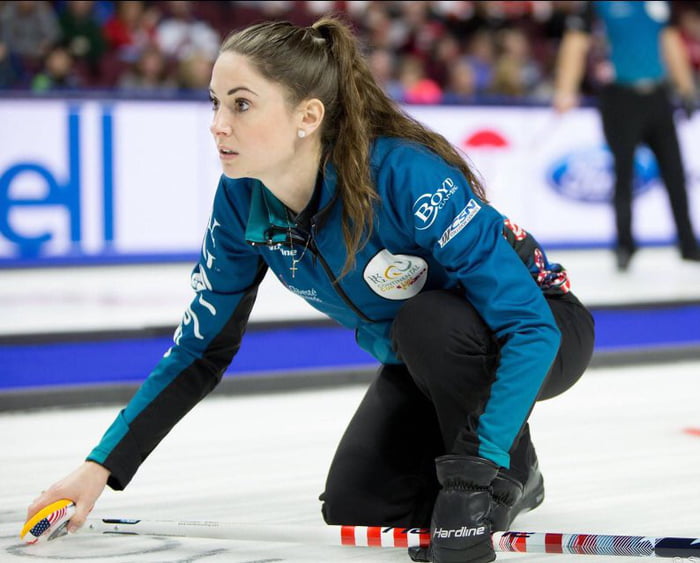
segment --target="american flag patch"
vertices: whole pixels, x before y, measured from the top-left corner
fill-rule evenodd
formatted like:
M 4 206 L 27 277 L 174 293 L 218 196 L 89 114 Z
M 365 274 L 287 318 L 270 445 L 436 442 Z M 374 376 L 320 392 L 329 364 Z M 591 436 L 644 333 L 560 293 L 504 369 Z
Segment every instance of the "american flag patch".
M 29 535 L 36 539 L 27 543 L 36 543 L 41 535 L 55 523 L 59 521 L 68 514 L 68 505 L 66 505 L 57 510 L 52 512 L 44 518 L 42 519 L 29 530 Z

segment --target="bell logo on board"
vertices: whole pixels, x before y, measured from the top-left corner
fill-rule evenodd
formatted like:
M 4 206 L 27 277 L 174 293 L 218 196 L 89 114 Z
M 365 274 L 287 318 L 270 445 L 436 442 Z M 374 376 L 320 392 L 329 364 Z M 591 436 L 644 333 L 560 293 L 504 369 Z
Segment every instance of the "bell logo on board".
M 40 152 L 38 158 L 11 162 L 4 170 L 0 170 L 0 237 L 13 244 L 17 256 L 24 258 L 33 258 L 41 255 L 45 246 L 58 236 L 67 236 L 70 254 L 81 254 L 83 238 L 83 222 L 97 213 L 101 215 L 102 232 L 101 237 L 106 248 L 114 241 L 114 197 L 112 113 L 109 107 L 103 106 L 100 122 L 102 146 L 101 151 L 101 202 L 91 202 L 89 209 L 83 199 L 82 186 L 83 163 L 81 159 L 81 110 L 79 105 L 70 105 L 67 110 L 66 123 L 66 172 L 62 175 L 40 161 Z

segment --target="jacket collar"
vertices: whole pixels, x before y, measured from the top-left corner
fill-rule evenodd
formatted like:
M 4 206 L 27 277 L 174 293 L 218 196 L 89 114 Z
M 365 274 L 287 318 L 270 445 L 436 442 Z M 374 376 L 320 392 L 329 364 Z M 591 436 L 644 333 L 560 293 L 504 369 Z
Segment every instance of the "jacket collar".
M 330 211 L 337 198 L 337 174 L 332 164 L 327 163 L 324 170 L 319 170 L 316 185 L 311 199 L 307 207 L 300 212 L 296 219 L 292 219 L 292 214 L 282 202 L 274 196 L 271 191 L 258 181 L 254 183 L 251 194 L 251 206 L 245 235 L 248 242 L 259 244 L 272 244 L 281 243 L 286 241 L 290 230 L 300 225 L 309 229 L 314 225 L 318 230 L 327 219 Z

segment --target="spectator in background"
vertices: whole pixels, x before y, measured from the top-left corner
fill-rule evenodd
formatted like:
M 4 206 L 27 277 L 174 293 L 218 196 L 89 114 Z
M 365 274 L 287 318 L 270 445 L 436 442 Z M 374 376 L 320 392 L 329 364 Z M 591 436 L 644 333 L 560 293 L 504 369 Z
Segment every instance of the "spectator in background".
M 369 50 L 384 49 L 393 53 L 395 58 L 398 60 L 399 52 L 398 46 L 404 42 L 405 30 L 394 16 L 390 8 L 391 2 L 370 2 L 366 8 L 358 23 L 358 35 Z
M 14 2 L 5 2 L 0 5 L 0 39 L 6 51 L 7 63 L 7 71 L 15 75 L 20 80 L 30 81 L 32 76 L 41 68 L 44 58 L 54 44 L 61 39 L 61 31 L 57 17 L 49 3 L 44 1 L 21 0 Z
M 80 66 L 80 71 L 84 76 L 88 86 L 98 83 L 101 77 L 101 60 L 106 50 L 106 42 L 102 32 L 102 27 L 94 12 L 95 3 L 91 0 L 73 0 L 65 3 L 59 14 L 59 20 L 63 41 L 67 46 L 74 60 Z
M 46 55 L 43 67 L 34 77 L 31 84 L 31 89 L 35 92 L 42 92 L 68 90 L 74 90 L 79 88 L 83 85 L 79 75 L 75 70 L 73 58 L 68 48 L 62 44 L 56 44 Z
M 511 57 L 503 56 L 505 57 L 499 57 L 495 63 L 490 86 L 488 90 L 489 95 L 496 96 L 500 98 L 523 98 L 526 94 L 526 87 L 523 82 L 519 67 L 516 60 Z
M 2 41 L 0 41 L 0 90 L 14 86 L 17 81 L 17 73 L 15 69 L 15 66 L 10 58 L 10 52 Z
M 492 7 L 497 3 L 491 0 L 464 2 L 447 3 L 443 5 L 444 21 L 445 27 L 458 37 L 469 39 L 477 33 L 483 31 L 492 33 L 504 25 L 503 18 Z M 456 9 L 454 5 L 460 5 L 462 9 Z
M 0 22 L 0 90 L 3 90 L 7 88 L 12 88 L 19 85 L 20 71 L 21 66 L 14 55 L 12 55 L 3 40 L 2 26 L 2 22 Z
M 260 11 L 260 19 L 271 21 L 275 21 L 285 20 L 301 26 L 306 26 L 311 24 L 313 20 L 312 12 L 307 8 L 306 10 L 299 10 L 298 2 L 287 0 L 263 0 L 256 3 Z
M 613 155 L 615 179 L 613 200 L 617 235 L 615 252 L 618 271 L 626 271 L 637 248 L 632 229 L 632 207 L 635 151 L 641 143 L 648 145 L 656 158 L 669 199 L 678 235 L 678 244 L 682 259 L 700 262 L 700 249 L 690 220 L 686 187 L 686 176 L 676 129 L 669 80 L 673 82 L 690 116 L 696 97 L 696 89 L 688 59 L 676 27 L 671 21 L 670 5 L 666 2 L 626 2 L 622 10 L 616 2 L 584 2 L 580 13 L 568 20 L 557 64 L 553 107 L 560 112 L 568 111 L 576 105 L 578 88 L 586 68 L 585 62 L 595 24 L 600 22 L 609 46 L 614 79 L 600 91 L 599 106 L 605 138 Z
M 156 36 L 158 44 L 166 56 L 173 61 L 180 61 L 188 57 L 195 52 L 204 53 L 211 61 L 215 60 L 218 53 L 220 38 L 219 33 L 209 23 L 196 17 L 193 11 L 193 3 L 186 0 L 174 0 L 165 3 L 166 13 L 156 28 Z
M 432 9 L 432 2 L 411 0 L 396 3 L 397 14 L 394 20 L 399 28 L 398 30 L 400 34 L 396 39 L 395 47 L 399 54 L 409 54 L 420 58 L 427 63 L 430 58 L 433 47 L 440 39 L 445 32 L 445 27 L 442 21 Z
M 459 58 L 449 69 L 447 81 L 444 90 L 442 98 L 442 103 L 473 103 L 476 99 L 477 93 L 475 73 L 469 61 L 465 58 Z
M 425 66 L 423 59 L 416 55 L 411 54 L 407 54 L 400 58 L 398 79 L 401 86 L 401 97 L 399 101 L 411 104 L 440 104 L 442 97 L 442 90 L 439 84 L 427 76 Z
M 479 94 L 484 94 L 490 89 L 493 77 L 495 58 L 495 47 L 492 32 L 487 29 L 483 28 L 474 32 L 466 41 L 465 58 L 470 65 L 474 73 L 475 91 Z
M 98 25 L 102 27 L 114 14 L 116 9 L 116 5 L 123 0 L 92 0 L 92 15 Z M 53 5 L 54 9 L 58 14 L 65 10 L 67 4 L 75 0 L 52 0 L 51 4 Z
M 498 95 L 518 97 L 535 96 L 542 82 L 542 74 L 538 64 L 531 55 L 528 39 L 523 30 L 517 27 L 509 26 L 498 31 L 495 38 L 497 55 L 495 60 L 491 87 L 491 92 Z
M 549 17 L 539 22 L 535 32 L 541 45 L 540 52 L 542 67 L 548 83 L 550 83 L 555 69 L 558 50 L 565 31 L 567 19 L 572 15 L 577 13 L 579 9 L 579 3 L 568 0 L 552 0 L 550 4 L 550 10 Z M 580 86 L 582 95 L 588 95 L 595 89 L 595 85 L 591 83 L 592 76 L 584 76 Z M 592 50 L 588 52 L 593 56 Z
M 156 43 L 156 27 L 162 15 L 156 5 L 146 5 L 142 0 L 125 0 L 116 3 L 116 9 L 114 14 L 106 23 L 103 28 L 103 32 L 109 51 L 115 52 L 119 59 L 126 62 L 135 62 L 146 48 Z
M 427 60 L 426 71 L 428 76 L 442 87 L 447 83 L 450 70 L 456 63 L 462 55 L 461 45 L 457 38 L 450 32 L 444 32 L 434 43 Z
M 191 52 L 187 57 L 180 60 L 176 71 L 177 85 L 180 92 L 190 94 L 201 94 L 204 98 L 208 99 L 208 92 L 210 79 L 213 66 L 213 62 L 209 57 L 208 53 L 204 53 L 199 51 Z
M 368 54 L 368 64 L 373 77 L 388 96 L 395 100 L 401 100 L 403 97 L 403 88 L 400 82 L 396 79 L 397 58 L 395 54 L 392 50 L 385 48 L 374 48 Z
M 120 77 L 117 85 L 120 90 L 131 93 L 148 93 L 172 91 L 176 89 L 176 82 L 171 76 L 167 59 L 157 46 L 151 45 L 142 50 L 138 58 Z
M 88 76 L 87 87 L 116 86 L 119 76 L 139 55 L 141 49 L 153 42 L 160 42 L 171 64 L 176 67 L 180 56 L 186 57 L 189 50 L 215 51 L 222 37 L 237 26 L 262 20 L 288 20 L 300 25 L 306 25 L 321 12 L 335 10 L 343 10 L 352 21 L 356 32 L 369 49 L 388 49 L 397 59 L 404 54 L 413 54 L 423 58 L 427 75 L 442 87 L 446 86 L 448 71 L 458 52 L 470 56 L 475 76 L 477 94 L 487 94 L 493 71 L 493 43 L 496 32 L 505 27 L 519 27 L 525 31 L 532 51 L 531 57 L 538 62 L 541 69 L 551 70 L 550 52 L 554 52 L 552 35 L 561 27 L 562 16 L 575 2 L 522 3 L 487 1 L 446 3 L 419 1 L 354 2 L 342 4 L 333 2 L 253 1 L 217 2 L 124 0 L 116 2 L 104 0 L 80 1 L 58 0 L 46 4 L 53 7 L 55 13 L 63 15 L 88 5 L 92 22 L 101 28 L 104 50 L 96 70 L 73 48 L 77 68 L 99 73 L 97 77 Z M 0 68 L 5 68 L 5 76 L 13 73 L 8 60 L 0 59 Z M 84 47 L 88 34 L 81 32 L 76 44 Z M 30 71 L 36 73 L 42 59 L 41 55 Z M 3 3 L 8 6 L 26 4 L 21 1 Z M 549 76 L 541 76 L 548 83 Z M 29 5 L 43 2 L 25 2 Z

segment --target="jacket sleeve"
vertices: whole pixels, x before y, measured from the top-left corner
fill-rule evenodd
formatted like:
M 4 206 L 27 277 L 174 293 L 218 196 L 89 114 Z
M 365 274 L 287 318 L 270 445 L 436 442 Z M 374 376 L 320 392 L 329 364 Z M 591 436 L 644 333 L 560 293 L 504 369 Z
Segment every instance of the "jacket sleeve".
M 402 149 L 390 157 L 384 182 L 391 191 L 388 196 L 406 240 L 430 253 L 447 271 L 453 281 L 463 289 L 465 297 L 476 309 L 493 332 L 501 345 L 500 358 L 490 396 L 478 423 L 477 434 L 479 454 L 505 467 L 509 466 L 509 450 L 526 420 L 558 350 L 560 342 L 560 333 L 546 300 L 527 267 L 504 236 L 505 217 L 477 197 L 462 174 L 435 155 L 419 149 Z
M 194 296 L 174 334 L 174 344 L 165 354 L 126 406 L 118 415 L 87 459 L 105 466 L 111 474 L 107 484 L 118 491 L 126 487 L 140 465 L 179 420 L 217 385 L 239 348 L 258 289 L 267 268 L 256 252 L 245 243 L 243 235 L 246 217 L 241 217 L 232 203 L 223 178 L 217 189 L 212 213 L 206 230 L 199 261 L 192 270 L 191 279 Z

